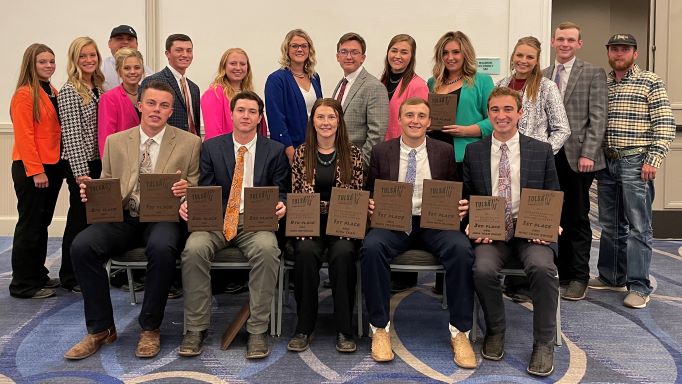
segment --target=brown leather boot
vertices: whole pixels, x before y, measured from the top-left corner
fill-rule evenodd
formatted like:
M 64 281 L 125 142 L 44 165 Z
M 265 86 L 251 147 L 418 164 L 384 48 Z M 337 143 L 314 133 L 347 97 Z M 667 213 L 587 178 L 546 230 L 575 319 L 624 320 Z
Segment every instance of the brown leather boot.
M 100 347 L 104 344 L 108 344 L 114 342 L 117 338 L 117 333 L 114 325 L 106 330 L 93 334 L 88 334 L 83 337 L 82 340 L 70 348 L 64 355 L 65 358 L 71 360 L 78 360 L 86 358 L 97 352 Z
M 137 357 L 144 358 L 150 358 L 155 356 L 159 353 L 160 349 L 160 329 L 150 331 L 144 330 L 140 333 L 140 338 L 137 345 L 136 351 L 135 353 Z

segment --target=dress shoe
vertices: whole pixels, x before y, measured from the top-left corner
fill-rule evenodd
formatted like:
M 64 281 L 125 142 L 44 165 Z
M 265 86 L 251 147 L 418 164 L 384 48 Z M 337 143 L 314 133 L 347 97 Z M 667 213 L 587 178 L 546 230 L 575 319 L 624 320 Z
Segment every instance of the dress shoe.
M 225 287 L 223 291 L 224 293 L 233 294 L 237 294 L 245 291 L 249 289 L 247 283 L 229 282 Z
M 394 354 L 392 350 L 391 342 L 389 333 L 383 328 L 378 328 L 372 336 L 371 355 L 374 360 L 378 362 L 383 362 L 392 361 L 394 358 Z
M 544 377 L 552 374 L 554 369 L 553 363 L 554 359 L 554 346 L 552 341 L 548 343 L 534 343 L 531 358 L 527 370 L 527 372 L 533 375 Z
M 33 294 L 30 298 L 35 299 L 42 299 L 52 297 L 56 295 L 56 291 L 54 289 L 50 288 L 41 288 Z
M 45 283 L 43 287 L 46 288 L 58 288 L 61 284 L 60 279 L 58 278 L 51 278 Z
M 338 331 L 336 338 L 336 351 L 344 353 L 350 353 L 355 352 L 357 348 L 355 341 L 352 336 L 348 336 Z
M 86 358 L 97 352 L 100 347 L 104 344 L 109 344 L 115 341 L 117 337 L 115 326 L 113 326 L 105 330 L 94 334 L 88 334 L 83 337 L 82 340 L 70 348 L 64 355 L 65 358 L 71 360 L 78 360 Z
M 178 355 L 186 357 L 190 357 L 197 356 L 201 354 L 203 350 L 203 342 L 206 336 L 206 329 L 201 331 L 187 331 L 183 338 L 181 345 L 178 351 Z
M 566 288 L 561 296 L 564 300 L 577 301 L 584 299 L 586 295 L 587 289 L 587 284 L 583 282 L 574 280 L 570 282 Z
M 498 361 L 502 359 L 504 352 L 505 332 L 495 334 L 487 334 L 485 335 L 481 352 L 482 357 L 489 360 Z
M 459 332 L 455 337 L 450 339 L 451 346 L 453 350 L 454 356 L 454 361 L 459 367 L 467 369 L 471 369 L 476 368 L 477 364 L 476 358 L 473 349 L 469 340 L 464 332 Z
M 287 350 L 295 352 L 302 352 L 308 349 L 310 344 L 311 339 L 310 335 L 303 333 L 296 333 L 290 340 L 287 346 Z
M 168 294 L 168 299 L 175 299 L 179 298 L 183 296 L 183 290 L 184 289 L 171 286 L 171 287 Z
M 267 357 L 270 353 L 270 349 L 268 341 L 268 337 L 266 333 L 258 334 L 253 334 L 249 333 L 247 345 L 246 359 L 259 359 Z
M 142 330 L 138 343 L 136 348 L 135 355 L 140 358 L 150 358 L 154 357 L 159 353 L 160 349 L 160 329 L 150 331 L 146 330 Z

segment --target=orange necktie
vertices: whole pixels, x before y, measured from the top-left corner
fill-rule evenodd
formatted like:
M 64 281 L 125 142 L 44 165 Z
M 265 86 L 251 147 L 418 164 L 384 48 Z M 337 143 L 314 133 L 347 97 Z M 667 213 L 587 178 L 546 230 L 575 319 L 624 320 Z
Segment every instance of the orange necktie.
M 186 79 L 182 76 L 180 80 L 182 87 L 182 91 L 184 98 L 185 103 L 188 117 L 188 130 L 190 133 L 197 134 L 197 132 L 194 124 L 193 113 L 189 95 L 189 91 Z
M 227 241 L 231 241 L 236 236 L 237 232 L 238 222 L 240 210 L 242 183 L 243 185 L 244 161 L 244 155 L 247 150 L 246 146 L 242 146 L 238 149 L 238 153 L 228 201 L 225 213 L 224 222 L 224 235 Z

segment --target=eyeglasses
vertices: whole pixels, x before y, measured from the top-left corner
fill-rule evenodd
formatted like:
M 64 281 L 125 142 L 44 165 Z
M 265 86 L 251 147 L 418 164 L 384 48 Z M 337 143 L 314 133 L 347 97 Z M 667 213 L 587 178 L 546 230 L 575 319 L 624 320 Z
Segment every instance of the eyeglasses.
M 362 52 L 358 50 L 352 50 L 342 49 L 338 51 L 338 54 L 342 56 L 346 56 L 350 54 L 352 57 L 356 57 L 362 55 Z
M 290 44 L 289 47 L 294 50 L 299 50 L 299 49 L 303 50 L 307 50 L 309 47 L 309 45 L 307 44 Z

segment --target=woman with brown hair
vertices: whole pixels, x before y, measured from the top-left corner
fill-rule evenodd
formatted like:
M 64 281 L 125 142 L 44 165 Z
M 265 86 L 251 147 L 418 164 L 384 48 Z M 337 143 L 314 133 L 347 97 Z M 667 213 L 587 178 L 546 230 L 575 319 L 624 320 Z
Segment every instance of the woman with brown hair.
M 336 349 L 340 352 L 354 352 L 356 347 L 351 326 L 356 282 L 356 261 L 358 254 L 357 245 L 354 240 L 326 235 L 327 216 L 332 187 L 363 189 L 363 163 L 361 151 L 351 143 L 348 137 L 341 104 L 336 99 L 318 99 L 313 106 L 307 126 L 305 143 L 296 149 L 292 169 L 292 192 L 297 193 L 319 193 L 321 202 L 320 237 L 297 239 L 294 246 L 295 263 L 294 276 L 298 319 L 295 334 L 288 344 L 288 350 L 299 352 L 308 350 L 311 334 L 314 330 L 318 309 L 319 271 L 323 262 L 322 256 L 326 248 L 333 300 L 336 335 Z

